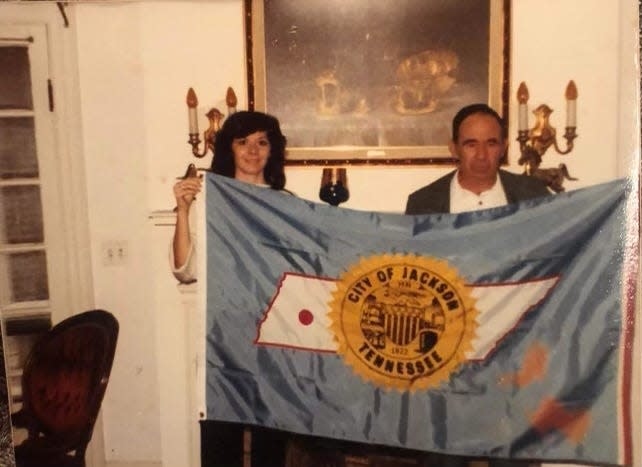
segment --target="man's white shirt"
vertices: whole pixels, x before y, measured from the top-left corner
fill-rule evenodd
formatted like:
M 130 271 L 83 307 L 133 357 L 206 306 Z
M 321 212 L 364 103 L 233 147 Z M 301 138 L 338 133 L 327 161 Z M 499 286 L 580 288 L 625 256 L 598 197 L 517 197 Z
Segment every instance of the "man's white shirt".
M 468 211 L 472 211 L 507 205 L 507 199 L 498 175 L 493 187 L 486 191 L 484 191 L 478 195 L 470 191 L 465 189 L 460 185 L 457 171 L 451 181 L 450 188 L 450 213 L 456 213 Z

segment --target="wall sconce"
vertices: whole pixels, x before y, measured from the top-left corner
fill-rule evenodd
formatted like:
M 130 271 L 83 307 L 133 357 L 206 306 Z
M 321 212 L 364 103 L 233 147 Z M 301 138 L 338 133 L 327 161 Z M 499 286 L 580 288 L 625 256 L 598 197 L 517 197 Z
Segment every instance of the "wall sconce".
M 545 104 L 538 106 L 533 112 L 536 118 L 535 124 L 532 128 L 528 129 L 528 105 L 529 94 L 525 83 L 521 82 L 517 90 L 518 108 L 518 135 L 517 140 L 520 144 L 520 156 L 518 163 L 525 166 L 525 173 L 543 180 L 552 191 L 559 192 L 564 191 L 563 183 L 565 179 L 572 180 L 578 180 L 569 175 L 566 164 L 559 164 L 557 168 L 539 168 L 543 155 L 552 145 L 559 154 L 564 155 L 572 151 L 573 147 L 573 140 L 577 137 L 576 130 L 576 103 L 578 95 L 575 83 L 572 79 L 566 87 L 565 96 L 567 102 L 566 113 L 566 126 L 564 136 L 566 143 L 566 149 L 562 150 L 558 145 L 555 128 L 551 126 L 549 119 L 553 110 Z
M 576 132 L 576 103 L 578 95 L 577 89 L 575 83 L 571 80 L 566 87 L 565 96 L 567 103 L 567 116 L 566 127 L 564 137 L 567 142 L 567 148 L 562 151 L 558 145 L 556 134 L 556 129 L 552 127 L 549 121 L 550 116 L 553 111 L 550 107 L 544 104 L 537 107 L 533 112 L 536 118 L 535 126 L 528 130 L 528 110 L 527 103 L 529 98 L 529 94 L 525 82 L 520 83 L 517 93 L 517 97 L 519 104 L 518 140 L 522 154 L 527 147 L 533 148 L 541 157 L 552 144 L 559 154 L 568 154 L 573 148 L 573 140 L 577 137 Z
M 203 133 L 203 139 L 204 145 L 202 153 L 199 149 L 200 144 L 197 112 L 198 100 L 193 88 L 190 87 L 187 93 L 186 102 L 188 107 L 189 137 L 188 143 L 192 146 L 192 154 L 198 158 L 202 158 L 207 154 L 209 150 L 213 150 L 216 134 L 220 130 L 222 121 L 224 116 L 217 108 L 213 108 L 208 111 L 206 115 L 209 121 L 209 126 Z M 228 87 L 226 95 L 226 103 L 229 115 L 236 112 L 237 98 L 232 88 Z
M 347 179 L 347 173 L 345 168 L 323 168 L 322 173 L 321 182 L 319 194 L 319 198 L 323 201 L 333 206 L 337 206 L 349 199 L 349 193 Z

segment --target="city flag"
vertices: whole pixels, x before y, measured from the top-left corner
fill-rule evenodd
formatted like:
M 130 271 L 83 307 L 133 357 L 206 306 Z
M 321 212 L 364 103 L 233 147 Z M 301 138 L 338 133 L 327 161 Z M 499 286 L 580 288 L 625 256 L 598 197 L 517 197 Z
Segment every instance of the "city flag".
M 637 236 L 627 229 L 637 214 L 632 186 L 623 180 L 497 208 L 467 213 L 412 216 L 341 209 L 304 200 L 292 195 L 209 174 L 206 180 L 207 240 L 206 401 L 207 419 L 256 425 L 304 434 L 412 449 L 470 456 L 625 464 L 631 461 L 631 383 Z

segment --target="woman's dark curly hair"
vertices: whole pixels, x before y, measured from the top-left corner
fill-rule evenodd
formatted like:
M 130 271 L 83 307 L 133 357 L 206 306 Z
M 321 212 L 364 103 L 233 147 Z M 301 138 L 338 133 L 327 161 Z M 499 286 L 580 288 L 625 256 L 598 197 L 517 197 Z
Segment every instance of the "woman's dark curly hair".
M 242 138 L 259 131 L 265 131 L 270 144 L 270 154 L 263 173 L 266 182 L 273 189 L 282 190 L 286 184 L 284 169 L 286 139 L 281 131 L 279 121 L 273 116 L 258 111 L 239 111 L 229 116 L 225 121 L 221 129 L 217 132 L 211 169 L 215 173 L 233 178 L 235 174 L 234 155 L 232 149 L 233 139 Z

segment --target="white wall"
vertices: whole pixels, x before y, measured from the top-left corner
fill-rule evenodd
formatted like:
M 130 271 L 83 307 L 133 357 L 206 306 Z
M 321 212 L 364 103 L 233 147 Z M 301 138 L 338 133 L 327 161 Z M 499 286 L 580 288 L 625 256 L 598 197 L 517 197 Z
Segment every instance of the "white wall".
M 195 161 L 187 144 L 186 90 L 192 85 L 200 99 L 199 114 L 203 114 L 212 106 L 224 108 L 225 89 L 231 84 L 238 94 L 240 109 L 245 107 L 245 84 L 242 0 L 192 1 L 69 4 L 72 26 L 77 28 L 80 86 L 92 244 L 95 305 L 114 311 L 121 323 L 121 335 L 114 368 L 103 410 L 106 456 L 113 463 L 129 461 L 161 462 L 168 467 L 175 467 L 187 454 L 184 409 L 173 405 L 185 392 L 185 371 L 175 359 L 185 335 L 180 299 L 166 266 L 165 254 L 171 229 L 156 231 L 148 217 L 151 211 L 173 207 L 171 187 L 190 161 L 206 167 L 210 160 Z M 528 82 L 531 108 L 543 102 L 555 109 L 551 122 L 563 133 L 565 115 L 564 87 L 571 78 L 578 86 L 578 135 L 573 153 L 563 157 L 547 153 L 543 166 L 554 166 L 563 161 L 580 181 L 565 183 L 569 189 L 608 180 L 631 171 L 630 156 L 640 145 L 637 141 L 636 60 L 634 54 L 637 32 L 634 0 L 607 1 L 601 0 L 521 0 L 513 3 L 511 83 L 511 141 L 516 137 L 514 117 L 516 110 L 515 90 L 520 81 Z M 344 206 L 361 209 L 402 211 L 407 194 L 447 171 L 441 167 L 381 167 L 348 168 L 351 199 Z M 288 187 L 304 198 L 317 199 L 321 168 L 288 168 Z M 102 245 L 111 241 L 124 241 L 127 247 L 127 259 L 122 266 L 105 266 L 102 262 Z M 513 143 L 510 154 L 511 170 L 517 171 L 517 145 Z
M 529 86 L 531 98 L 529 102 L 531 110 L 541 103 L 546 103 L 554 109 L 551 119 L 561 137 L 564 131 L 565 113 L 564 90 L 569 79 L 575 80 L 578 88 L 578 136 L 573 152 L 568 155 L 554 157 L 552 150 L 544 156 L 546 166 L 556 166 L 560 162 L 565 162 L 574 176 L 580 179 L 577 183 L 568 183 L 569 188 L 610 180 L 616 176 L 615 153 L 616 149 L 617 121 L 613 116 L 618 115 L 618 57 L 617 50 L 620 33 L 618 29 L 618 2 L 613 2 L 607 7 L 604 1 L 592 0 L 579 3 L 570 1 L 555 2 L 554 10 L 543 9 L 546 3 L 528 0 L 521 0 L 514 10 L 513 36 L 512 93 L 514 97 L 518 83 L 524 80 Z M 517 100 L 513 97 L 511 111 L 516 109 Z M 516 121 L 512 118 L 513 129 Z M 510 114 L 516 117 L 515 110 Z
M 95 302 L 97 307 L 106 309 L 115 314 L 120 323 L 120 332 L 115 361 L 104 405 L 103 415 L 106 457 L 117 460 L 159 460 L 161 456 L 159 437 L 159 405 L 154 318 L 155 310 L 151 307 L 153 278 L 146 259 L 152 253 L 147 218 L 149 207 L 147 184 L 146 120 L 145 85 L 144 63 L 140 26 L 142 13 L 140 5 L 105 4 L 99 6 L 79 5 L 71 19 L 77 30 L 80 85 L 92 248 Z M 113 241 L 125 242 L 127 252 L 125 264 L 104 266 L 102 246 Z

